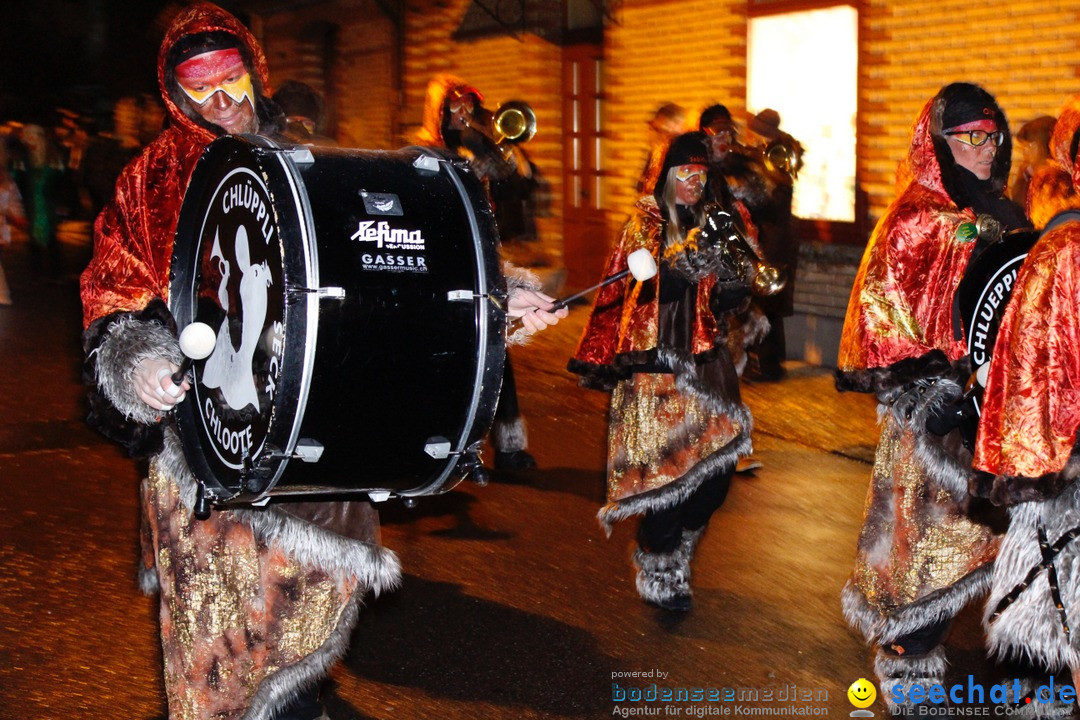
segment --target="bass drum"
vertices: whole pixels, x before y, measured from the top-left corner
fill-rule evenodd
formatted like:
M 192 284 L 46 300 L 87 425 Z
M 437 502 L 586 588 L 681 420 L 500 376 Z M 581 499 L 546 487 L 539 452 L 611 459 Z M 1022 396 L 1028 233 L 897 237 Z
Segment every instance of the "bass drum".
M 1017 230 L 1005 234 L 1001 240 L 984 248 L 971 258 L 955 295 L 955 310 L 966 341 L 973 371 L 990 362 L 1001 319 L 1013 289 L 1018 272 L 1031 248 L 1040 235 L 1034 230 Z M 980 413 L 981 393 L 975 392 L 971 397 L 976 414 Z
M 480 442 L 492 422 L 504 364 L 505 286 L 498 262 L 494 221 L 483 188 L 459 160 L 441 151 L 416 147 L 390 152 L 278 145 L 258 136 L 226 136 L 210 144 L 195 169 L 179 217 L 172 264 L 170 306 L 179 328 L 201 321 L 216 332 L 216 346 L 207 358 L 193 362 L 193 388 L 175 413 L 184 452 L 207 504 L 260 503 L 274 496 L 365 494 L 376 500 L 437 494 L 451 489 L 476 465 Z

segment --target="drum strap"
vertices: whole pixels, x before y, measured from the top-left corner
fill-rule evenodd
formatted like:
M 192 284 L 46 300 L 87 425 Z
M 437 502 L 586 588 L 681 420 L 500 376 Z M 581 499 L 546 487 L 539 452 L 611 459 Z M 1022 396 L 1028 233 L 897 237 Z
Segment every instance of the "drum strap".
M 1040 233 L 1040 237 L 1052 230 L 1068 222 L 1075 221 L 1080 221 L 1080 210 L 1076 209 L 1067 209 L 1058 213 L 1048 221 Z
M 999 603 L 990 617 L 990 623 L 995 622 L 998 618 L 1034 580 L 1042 570 L 1046 570 L 1052 600 L 1058 612 L 1066 639 L 1070 636 L 1071 630 L 1059 590 L 1056 568 L 1053 561 L 1066 546 L 1080 535 L 1080 527 L 1073 528 L 1061 536 L 1053 545 L 1049 544 L 1044 528 L 1040 525 L 1037 530 L 1039 547 L 1042 558 L 1041 562 L 1031 568 L 1021 583 L 1014 587 Z

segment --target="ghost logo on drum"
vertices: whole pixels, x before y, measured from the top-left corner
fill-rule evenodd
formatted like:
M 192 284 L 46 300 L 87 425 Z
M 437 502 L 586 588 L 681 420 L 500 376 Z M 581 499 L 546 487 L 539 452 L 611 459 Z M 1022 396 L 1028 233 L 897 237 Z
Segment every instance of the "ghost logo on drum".
M 216 232 L 210 257 L 218 263 L 222 278 L 218 290 L 218 298 L 225 315 L 217 332 L 217 343 L 203 370 L 202 383 L 209 388 L 220 388 L 225 402 L 234 410 L 239 411 L 250 405 L 259 410 L 259 399 L 252 368 L 254 355 L 266 320 L 269 288 L 273 279 L 267 262 L 251 264 L 247 229 L 242 225 L 236 229 L 234 258 L 240 279 L 233 279 L 231 265 L 222 252 L 219 236 Z M 231 282 L 239 282 L 240 315 L 239 345 L 234 340 L 230 318 L 236 314 L 230 311 Z

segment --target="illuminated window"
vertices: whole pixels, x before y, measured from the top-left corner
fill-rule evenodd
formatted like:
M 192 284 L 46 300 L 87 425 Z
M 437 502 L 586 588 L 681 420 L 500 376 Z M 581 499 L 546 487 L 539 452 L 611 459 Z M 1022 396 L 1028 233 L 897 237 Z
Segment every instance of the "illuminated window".
M 855 220 L 855 169 L 857 81 L 857 11 L 849 5 L 750 18 L 748 30 L 748 86 L 747 109 L 754 114 L 766 108 L 776 109 L 781 117 L 781 129 L 796 138 L 805 149 L 804 163 L 794 187 L 793 213 L 799 218 L 847 222 Z

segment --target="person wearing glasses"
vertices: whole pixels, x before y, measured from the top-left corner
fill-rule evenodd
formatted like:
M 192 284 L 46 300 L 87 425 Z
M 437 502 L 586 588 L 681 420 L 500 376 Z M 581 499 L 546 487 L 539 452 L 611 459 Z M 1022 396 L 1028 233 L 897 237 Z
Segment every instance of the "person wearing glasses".
M 725 500 L 737 459 L 751 452 L 752 416 L 740 397 L 737 373 L 726 345 L 727 316 L 749 300 L 749 280 L 710 248 L 717 238 L 710 234 L 707 185 L 708 154 L 706 134 L 697 132 L 675 137 L 666 152 L 652 193 L 640 197 L 609 259 L 605 277 L 626 269 L 628 254 L 646 247 L 657 261 L 659 273 L 645 282 L 625 278 L 600 289 L 576 352 L 568 366 L 585 387 L 610 391 L 607 503 L 598 514 L 607 532 L 615 522 L 639 515 L 636 588 L 643 601 L 668 611 L 683 612 L 691 610 L 690 563 L 711 516 Z
M 953 294 L 979 241 L 975 223 L 980 214 L 992 216 L 1005 230 L 1028 226 L 1021 209 L 1002 195 L 1009 172 L 1012 143 L 1006 117 L 994 98 L 983 88 L 965 82 L 944 86 L 923 108 L 915 124 L 906 160 L 901 166 L 902 190 L 875 226 L 852 288 L 840 344 L 836 380 L 837 389 L 875 393 L 881 405 L 881 429 L 852 576 L 843 591 L 844 616 L 877 650 L 874 664 L 883 697 L 895 713 L 907 709 L 910 688 L 919 683 L 925 688 L 942 681 L 946 665 L 943 643 L 953 618 L 968 603 L 987 591 L 1000 535 L 975 517 L 967 490 L 972 460 L 955 428 L 943 435 L 927 431 L 927 421 L 960 397 L 972 371 L 961 331 L 953 331 Z

